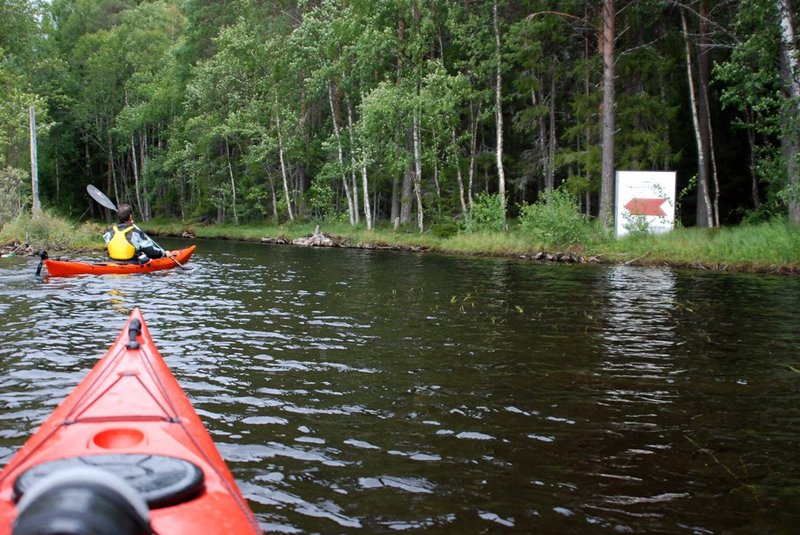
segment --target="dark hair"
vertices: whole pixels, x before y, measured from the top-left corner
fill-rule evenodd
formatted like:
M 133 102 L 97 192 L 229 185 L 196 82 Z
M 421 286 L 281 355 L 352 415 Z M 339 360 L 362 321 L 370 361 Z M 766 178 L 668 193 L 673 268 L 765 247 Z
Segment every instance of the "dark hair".
M 119 205 L 118 209 L 119 223 L 126 223 L 131 216 L 133 212 L 132 205 L 125 203 Z

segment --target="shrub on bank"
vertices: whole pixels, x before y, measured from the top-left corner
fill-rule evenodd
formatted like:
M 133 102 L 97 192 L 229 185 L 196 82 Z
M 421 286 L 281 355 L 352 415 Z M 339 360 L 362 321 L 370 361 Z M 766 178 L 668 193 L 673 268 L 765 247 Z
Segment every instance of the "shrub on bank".
M 597 225 L 581 214 L 579 205 L 574 195 L 564 189 L 561 188 L 542 192 L 539 199 L 533 204 L 524 204 L 520 211 L 520 228 L 522 233 L 545 245 L 559 248 L 594 242 L 602 237 L 602 232 Z
M 102 243 L 100 236 L 104 229 L 100 224 L 88 222 L 78 226 L 61 217 L 55 216 L 45 211 L 34 217 L 26 212 L 20 214 L 12 220 L 5 223 L 0 230 L 0 243 L 6 244 L 13 243 L 28 244 L 37 249 L 62 249 L 97 246 Z

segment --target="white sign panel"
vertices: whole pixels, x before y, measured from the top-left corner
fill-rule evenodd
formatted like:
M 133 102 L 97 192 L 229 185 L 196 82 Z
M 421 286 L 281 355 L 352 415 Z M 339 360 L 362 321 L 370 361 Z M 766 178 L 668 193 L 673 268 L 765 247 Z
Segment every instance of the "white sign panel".
M 616 201 L 615 206 L 616 236 L 621 237 L 633 232 L 646 231 L 653 233 L 662 233 L 671 231 L 674 227 L 675 217 L 675 204 L 676 172 L 647 171 L 616 171 Z

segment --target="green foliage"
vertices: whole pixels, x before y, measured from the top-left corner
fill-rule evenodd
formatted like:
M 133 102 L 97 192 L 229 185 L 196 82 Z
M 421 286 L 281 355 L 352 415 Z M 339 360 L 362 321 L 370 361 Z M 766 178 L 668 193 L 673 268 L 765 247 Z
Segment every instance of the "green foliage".
M 523 233 L 547 246 L 564 247 L 588 242 L 592 237 L 592 226 L 580 212 L 580 208 L 574 194 L 570 193 L 564 188 L 542 192 L 539 199 L 533 204 L 524 204 L 520 210 L 520 226 Z
M 273 216 L 273 190 L 283 218 L 307 208 L 314 217 L 337 218 L 346 204 L 342 182 L 357 168 L 359 196 L 364 195 L 360 172 L 364 168 L 375 212 L 388 219 L 395 194 L 394 183 L 407 176 L 413 162 L 412 119 L 419 119 L 422 201 L 426 223 L 451 229 L 448 219 L 461 212 L 456 170 L 473 181 L 471 192 L 495 191 L 496 168 L 495 95 L 498 61 L 493 29 L 492 2 L 437 2 L 324 0 L 282 3 L 244 2 L 101 0 L 4 1 L 0 13 L 0 167 L 28 168 L 26 107 L 34 103 L 40 113 L 40 160 L 42 197 L 81 214 L 85 183 L 107 184 L 109 189 L 140 194 L 159 216 L 179 211 L 246 222 Z M 588 2 L 568 0 L 549 5 L 545 2 L 499 2 L 501 80 L 508 204 L 515 205 L 561 183 L 595 210 L 601 164 L 599 130 L 601 62 L 596 49 L 598 10 Z M 665 0 L 640 0 L 619 9 L 617 46 L 615 159 L 619 168 L 690 169 L 678 177 L 683 189 L 695 163 L 686 114 L 676 112 L 687 107 L 684 48 L 676 11 L 682 8 L 695 24 L 697 12 Z M 710 93 L 714 125 L 719 125 L 730 116 L 718 114 L 720 101 L 741 130 L 715 129 L 716 147 L 742 146 L 753 133 L 756 168 L 765 199 L 759 218 L 779 213 L 796 194 L 789 189 L 779 147 L 781 113 L 787 101 L 780 85 L 779 25 L 773 0 L 743 0 L 709 13 L 716 40 L 731 47 L 712 47 L 715 85 Z M 719 162 L 723 205 L 750 206 L 749 199 L 732 198 L 750 181 L 738 154 Z M 504 230 L 504 219 L 490 200 L 481 197 L 466 224 L 472 233 L 486 228 Z
M 650 233 L 650 226 L 646 217 L 646 216 L 626 214 L 624 224 L 623 222 L 623 227 L 633 239 L 647 237 Z
M 430 230 L 433 235 L 439 238 L 448 238 L 452 237 L 456 235 L 460 232 L 460 228 L 458 224 L 454 222 L 446 222 L 433 225 Z
M 319 219 L 329 220 L 335 217 L 334 192 L 329 182 L 322 180 L 314 180 L 309 191 L 309 204 L 312 210 L 313 216 Z
M 473 206 L 471 215 L 468 219 L 466 227 L 468 232 L 493 231 L 497 232 L 504 230 L 506 225 L 503 201 L 499 194 L 492 194 L 480 193 L 473 198 Z

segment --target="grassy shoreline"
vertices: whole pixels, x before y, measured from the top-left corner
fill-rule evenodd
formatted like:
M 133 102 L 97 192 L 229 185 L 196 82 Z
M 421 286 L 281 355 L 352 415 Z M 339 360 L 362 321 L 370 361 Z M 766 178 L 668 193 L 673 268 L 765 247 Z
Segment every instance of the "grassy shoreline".
M 415 251 L 428 251 L 451 255 L 509 257 L 548 262 L 568 262 L 639 265 L 759 273 L 800 274 L 800 227 L 778 221 L 752 225 L 713 229 L 679 228 L 668 234 L 630 237 L 618 240 L 598 240 L 564 249 L 536 243 L 519 231 L 459 233 L 449 237 L 440 237 L 433 234 L 383 228 L 373 230 L 337 223 L 319 223 L 321 232 L 342 247 L 397 249 Z M 28 250 L 68 251 L 85 250 L 102 250 L 103 246 L 100 236 L 106 227 L 106 223 L 96 222 L 77 223 L 46 213 L 41 220 L 23 216 L 0 229 L 0 246 L 14 243 L 29 244 Z M 296 239 L 310 236 L 318 225 L 314 221 L 280 226 L 256 225 L 207 225 L 160 219 L 141 224 L 151 235 L 176 237 L 189 236 L 206 239 L 223 239 L 256 242 L 290 243 Z
M 415 251 L 427 251 L 454 255 L 508 257 L 550 262 L 583 262 L 671 267 L 738 272 L 800 274 L 800 228 L 781 221 L 759 225 L 712 229 L 683 228 L 664 235 L 653 235 L 603 241 L 564 249 L 549 247 L 545 244 L 534 243 L 519 232 L 480 232 L 443 237 L 402 230 L 380 229 L 369 231 L 343 224 L 320 224 L 320 231 L 343 247 L 401 249 Z M 175 221 L 159 220 L 147 223 L 146 230 L 155 236 L 181 236 L 187 233 L 198 238 L 258 241 L 292 240 L 309 236 L 314 232 L 317 222 L 280 226 L 248 225 L 193 225 Z

